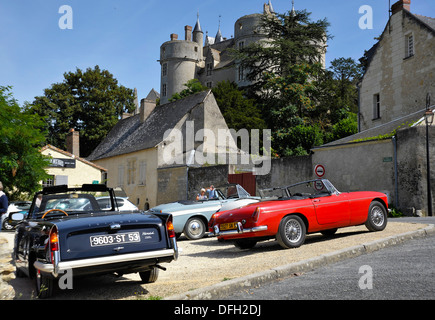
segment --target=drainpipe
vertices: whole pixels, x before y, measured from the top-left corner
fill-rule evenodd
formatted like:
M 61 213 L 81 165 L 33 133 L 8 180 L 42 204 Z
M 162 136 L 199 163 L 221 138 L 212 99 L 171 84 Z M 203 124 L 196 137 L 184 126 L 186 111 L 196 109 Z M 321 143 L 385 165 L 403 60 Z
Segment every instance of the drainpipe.
M 396 209 L 399 207 L 399 203 L 398 184 L 398 171 L 397 152 L 397 141 L 396 136 L 393 136 L 392 138 L 394 153 L 394 166 L 395 184 L 395 207 Z
M 357 120 L 358 132 L 362 131 L 361 130 L 360 121 L 360 113 L 361 97 L 360 93 L 361 87 L 361 79 L 357 84 L 357 89 L 358 95 L 357 100 L 358 98 L 358 109 Z

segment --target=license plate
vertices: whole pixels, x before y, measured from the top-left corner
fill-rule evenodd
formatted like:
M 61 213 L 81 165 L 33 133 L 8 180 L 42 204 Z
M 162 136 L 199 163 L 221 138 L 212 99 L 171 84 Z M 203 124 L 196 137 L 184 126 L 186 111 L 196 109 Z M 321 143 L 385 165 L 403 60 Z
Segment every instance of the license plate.
M 90 241 L 91 247 L 105 246 L 110 245 L 130 243 L 137 243 L 141 241 L 139 232 L 131 232 L 129 233 L 123 233 L 106 235 L 92 236 L 90 237 Z
M 223 224 L 220 225 L 220 230 L 223 231 L 228 230 L 232 230 L 237 229 L 237 223 L 235 222 L 231 223 L 227 223 Z

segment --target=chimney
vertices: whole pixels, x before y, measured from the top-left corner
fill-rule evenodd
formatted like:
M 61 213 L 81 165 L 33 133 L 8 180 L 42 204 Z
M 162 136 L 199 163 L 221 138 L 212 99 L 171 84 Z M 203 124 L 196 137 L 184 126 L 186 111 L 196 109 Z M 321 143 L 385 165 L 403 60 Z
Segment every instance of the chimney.
M 66 139 L 67 151 L 77 157 L 81 156 L 80 155 L 80 147 L 79 136 L 79 132 L 74 130 L 75 129 L 70 129 L 67 135 Z
M 185 28 L 185 40 L 188 41 L 192 41 L 192 27 L 188 25 L 186 25 Z
M 178 35 L 176 34 L 171 34 L 170 37 L 171 41 L 174 41 L 178 39 Z
M 146 122 L 145 121 L 156 107 L 156 101 L 147 99 L 143 99 L 141 100 L 140 115 L 140 122 L 142 123 Z
M 393 4 L 391 8 L 392 15 L 393 15 L 403 10 L 404 9 L 408 11 L 410 11 L 411 0 L 399 0 L 399 1 Z

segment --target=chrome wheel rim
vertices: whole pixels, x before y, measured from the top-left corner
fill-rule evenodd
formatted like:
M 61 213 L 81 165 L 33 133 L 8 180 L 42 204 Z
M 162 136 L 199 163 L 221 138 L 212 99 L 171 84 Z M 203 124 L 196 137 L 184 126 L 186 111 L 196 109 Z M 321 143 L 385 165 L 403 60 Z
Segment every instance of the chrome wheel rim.
M 202 226 L 200 222 L 196 220 L 194 220 L 189 224 L 188 229 L 191 236 L 196 237 L 200 236 L 202 234 L 203 230 Z
M 376 206 L 372 208 L 371 213 L 371 219 L 373 223 L 374 224 L 379 227 L 383 225 L 385 220 L 384 212 L 383 211 L 380 207 Z
M 302 236 L 302 227 L 300 223 L 298 221 L 294 220 L 290 220 L 286 223 L 285 228 L 285 235 L 288 241 L 295 243 L 301 240 Z

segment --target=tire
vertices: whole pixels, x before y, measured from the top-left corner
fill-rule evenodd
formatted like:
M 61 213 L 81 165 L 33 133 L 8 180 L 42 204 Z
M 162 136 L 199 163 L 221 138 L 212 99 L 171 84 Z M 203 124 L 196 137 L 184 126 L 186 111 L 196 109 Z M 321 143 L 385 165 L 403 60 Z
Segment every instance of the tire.
M 204 222 L 201 218 L 197 217 L 193 217 L 188 220 L 185 226 L 183 231 L 186 237 L 190 240 L 197 240 L 203 238 L 205 234 L 206 228 L 206 226 Z
M 9 224 L 7 221 L 8 220 L 7 218 L 3 221 L 2 228 L 5 230 L 13 230 L 14 228 L 14 226 Z
M 150 270 L 141 272 L 139 272 L 140 278 L 141 276 L 142 283 L 153 283 L 157 281 L 159 273 L 159 269 L 154 267 Z
M 368 216 L 365 225 L 369 231 L 375 232 L 377 231 L 381 231 L 385 229 L 387 224 L 387 212 L 384 206 L 378 201 L 373 201 L 370 205 L 368 212 Z
M 234 243 L 235 247 L 236 247 L 239 249 L 250 249 L 254 247 L 257 243 L 257 241 L 256 240 L 246 239 L 243 239 L 239 240 L 235 240 Z
M 283 218 L 280 224 L 278 232 L 276 236 L 277 241 L 282 247 L 286 249 L 299 247 L 304 243 L 306 235 L 306 228 L 305 224 L 300 217 L 292 215 Z
M 44 275 L 43 273 L 39 272 L 39 270 L 36 270 L 35 281 L 36 292 L 36 296 L 40 299 L 46 299 L 51 297 L 53 293 L 54 284 L 54 280 L 52 277 Z

